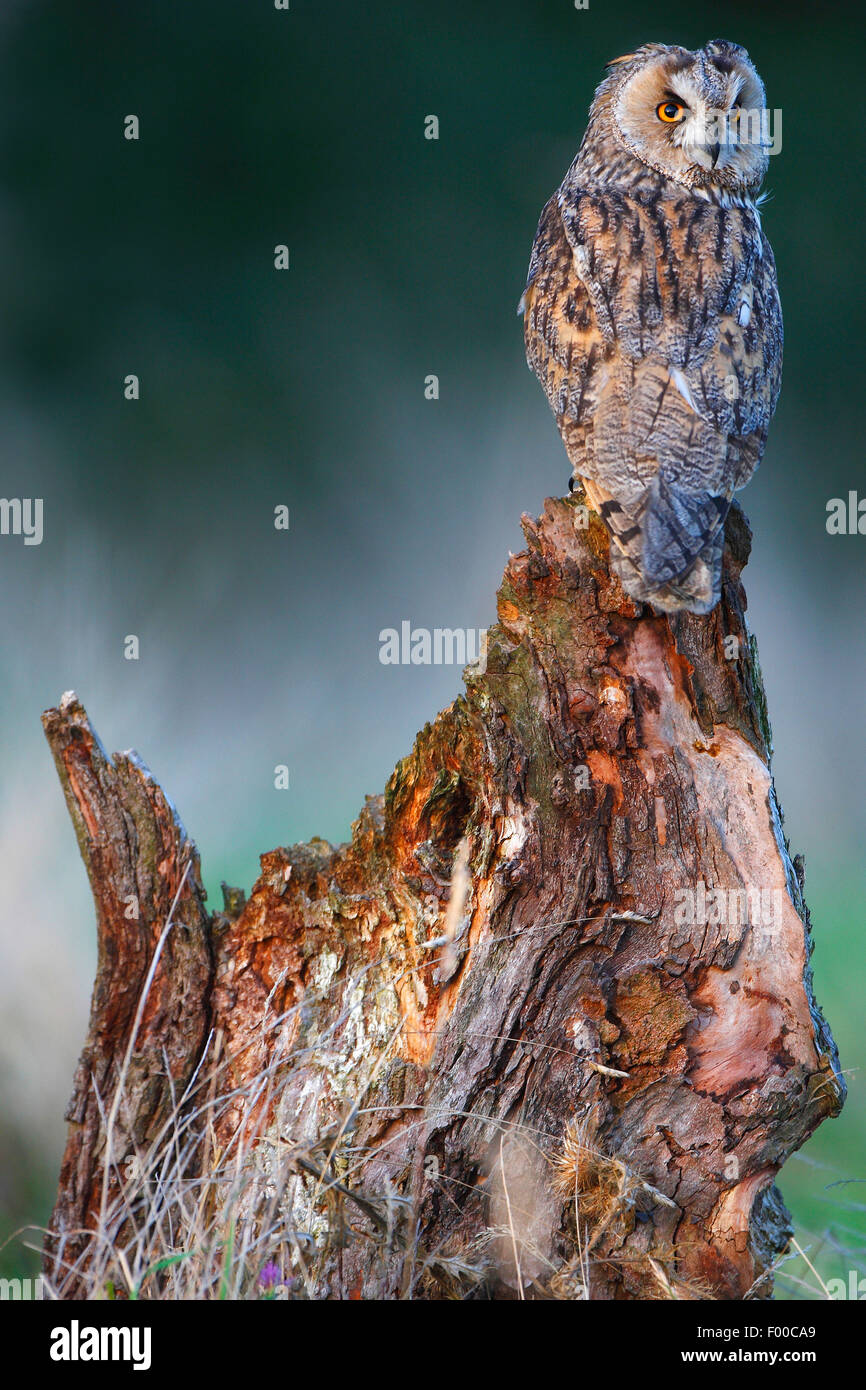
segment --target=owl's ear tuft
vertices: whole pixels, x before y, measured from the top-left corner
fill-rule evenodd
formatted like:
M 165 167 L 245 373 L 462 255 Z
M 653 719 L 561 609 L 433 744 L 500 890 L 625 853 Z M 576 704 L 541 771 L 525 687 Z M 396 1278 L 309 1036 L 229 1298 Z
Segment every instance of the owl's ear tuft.
M 678 46 L 655 42 L 651 42 L 642 45 L 634 51 L 612 59 L 606 65 L 608 69 L 628 64 L 637 60 L 645 60 L 655 57 L 670 55 L 683 55 L 692 56 L 689 51 Z
M 710 40 L 705 47 L 705 52 L 710 56 L 749 61 L 748 51 L 740 45 L 724 39 Z
M 610 68 L 626 64 L 637 59 L 644 59 L 655 54 L 660 54 L 670 51 L 667 45 L 659 43 L 648 43 L 641 46 L 634 51 L 609 60 L 606 66 Z

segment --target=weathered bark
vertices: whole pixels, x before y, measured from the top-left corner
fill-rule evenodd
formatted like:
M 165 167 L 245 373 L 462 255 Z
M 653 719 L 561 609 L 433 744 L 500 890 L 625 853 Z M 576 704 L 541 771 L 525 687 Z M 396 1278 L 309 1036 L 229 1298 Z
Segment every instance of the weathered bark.
M 70 693 L 42 718 L 93 891 L 97 917 L 98 959 L 87 1040 L 74 1078 L 73 1095 L 65 1115 L 69 1128 L 50 1234 L 46 1244 L 46 1268 L 60 1287 L 86 1254 L 101 1210 L 116 1204 L 131 1157 L 143 1150 L 173 1112 L 201 1054 L 207 1031 L 207 1011 L 212 975 L 209 917 L 205 908 L 197 853 L 169 801 L 134 752 L 108 758 L 75 695 Z M 117 1222 L 103 1234 L 112 1237 L 123 1223 Z
M 207 1112 L 186 1122 L 188 1174 L 213 1174 L 220 1156 L 239 1155 L 282 1214 L 276 1257 L 312 1297 L 454 1296 L 639 1298 L 769 1296 L 772 1262 L 787 1242 L 787 1216 L 772 1182 L 783 1161 L 845 1097 L 833 1041 L 812 996 L 801 864 L 789 858 L 769 769 L 770 737 L 755 644 L 747 632 L 741 575 L 751 537 L 739 508 L 729 517 L 722 604 L 708 617 L 662 617 L 628 599 L 608 571 L 606 531 L 575 499 L 549 501 L 538 523 L 523 519 L 528 548 L 508 562 L 484 669 L 468 668 L 465 693 L 424 730 L 380 797 L 369 798 L 345 847 L 318 842 L 267 852 L 249 902 L 206 926 L 194 858 L 133 1048 L 135 1085 L 124 1086 L 123 1132 L 111 1140 L 114 1163 L 142 1151 L 165 1109 L 170 1070 L 176 1097 L 201 1059 L 206 1036 L 220 1043 L 196 1084 Z M 106 1140 L 93 1093 L 108 1111 L 153 944 L 163 927 L 188 843 L 138 762 L 106 762 L 77 703 L 45 715 L 97 902 L 101 949 L 90 1034 L 78 1075 L 53 1231 L 92 1224 Z M 65 1293 L 84 1292 L 89 1255 L 81 1246 Z M 118 905 L 138 886 L 142 920 L 130 923 Z M 261 1210 L 248 1189 L 238 1211 L 261 1232 Z M 762 891 L 762 910 L 736 890 Z M 50 1245 L 47 1269 L 63 1283 Z

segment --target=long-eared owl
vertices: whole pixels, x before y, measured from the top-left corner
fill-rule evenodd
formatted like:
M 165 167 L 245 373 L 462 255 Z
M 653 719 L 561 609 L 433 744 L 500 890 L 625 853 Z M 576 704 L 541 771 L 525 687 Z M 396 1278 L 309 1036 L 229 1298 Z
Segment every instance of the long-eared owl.
M 541 212 L 523 300 L 527 357 L 547 394 L 575 474 L 610 531 L 612 563 L 628 594 L 664 610 L 710 611 L 719 600 L 725 519 L 734 491 L 746 484 L 760 461 L 781 384 L 782 326 L 773 253 L 762 231 L 757 196 L 768 166 L 764 87 L 743 47 L 719 39 L 696 51 L 653 43 L 613 62 L 595 94 L 582 144 L 560 187 Z

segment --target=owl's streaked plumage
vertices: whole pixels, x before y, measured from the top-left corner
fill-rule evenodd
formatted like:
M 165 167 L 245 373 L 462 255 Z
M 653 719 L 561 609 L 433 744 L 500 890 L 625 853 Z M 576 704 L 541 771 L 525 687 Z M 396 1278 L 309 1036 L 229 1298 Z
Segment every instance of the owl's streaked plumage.
M 610 530 L 612 562 L 627 592 L 664 610 L 710 611 L 719 599 L 724 523 L 734 491 L 746 484 L 760 461 L 781 385 L 782 325 L 774 261 L 755 202 L 768 163 L 766 147 L 755 141 L 756 123 L 737 125 L 738 113 L 765 109 L 764 88 L 744 49 L 720 39 L 697 51 L 651 43 L 614 62 L 595 94 L 586 135 L 564 181 L 541 213 L 523 301 L 527 358 L 545 389 L 575 473 Z

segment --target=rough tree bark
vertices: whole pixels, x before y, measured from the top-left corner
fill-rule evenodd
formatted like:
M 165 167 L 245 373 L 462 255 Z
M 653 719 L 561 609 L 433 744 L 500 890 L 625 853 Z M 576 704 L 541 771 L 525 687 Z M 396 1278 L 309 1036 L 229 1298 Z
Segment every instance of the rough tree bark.
M 578 498 L 548 501 L 540 521 L 523 520 L 528 548 L 508 561 L 484 669 L 468 668 L 465 693 L 423 730 L 381 797 L 369 797 L 346 846 L 316 842 L 266 852 L 249 903 L 207 919 L 196 855 L 164 796 L 133 755 L 107 760 L 74 697 L 44 717 L 96 899 L 100 949 L 91 1025 L 68 1115 L 69 1137 L 46 1254 L 46 1271 L 66 1296 L 82 1296 L 95 1210 L 201 1067 L 206 1038 L 221 1061 L 209 1074 L 224 1103 L 191 1132 L 189 1171 L 204 1171 L 243 1133 L 251 1163 L 271 1182 L 282 1165 L 297 1173 L 292 1218 L 316 1231 L 324 1193 L 340 1198 L 342 1235 L 307 1274 L 306 1292 L 319 1297 L 768 1297 L 788 1218 L 773 1181 L 782 1163 L 845 1098 L 834 1042 L 812 995 L 802 862 L 790 860 L 769 768 L 770 734 L 755 644 L 747 630 L 741 573 L 751 543 L 747 521 L 736 506 L 728 520 L 723 601 L 710 616 L 666 618 L 630 601 L 609 573 L 606 531 Z M 126 1055 L 130 1059 L 107 1151 L 109 1112 Z M 148 970 L 160 937 L 165 942 L 145 998 Z

